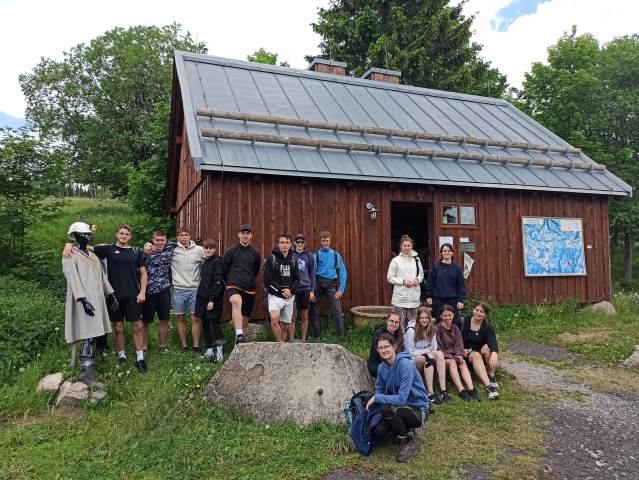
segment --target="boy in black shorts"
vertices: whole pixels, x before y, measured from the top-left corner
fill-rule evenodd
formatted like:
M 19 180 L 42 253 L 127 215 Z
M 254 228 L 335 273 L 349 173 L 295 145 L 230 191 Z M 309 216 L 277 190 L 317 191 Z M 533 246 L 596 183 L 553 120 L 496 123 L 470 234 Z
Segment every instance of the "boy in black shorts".
M 305 236 L 300 233 L 295 236 L 294 241 L 293 259 L 297 262 L 299 274 L 299 285 L 295 293 L 295 299 L 296 311 L 289 327 L 289 338 L 294 339 L 295 323 L 298 311 L 300 313 L 301 321 L 301 340 L 305 342 L 307 337 L 310 303 L 315 301 L 314 291 L 316 286 L 315 261 L 314 255 L 305 248 L 306 242 Z
M 236 343 L 241 343 L 245 341 L 244 330 L 248 328 L 248 322 L 254 303 L 256 292 L 256 278 L 260 270 L 261 254 L 251 245 L 252 235 L 252 227 L 246 223 L 239 226 L 238 236 L 239 242 L 224 253 L 223 260 L 223 269 L 227 295 L 232 307 L 232 318 L 236 332 Z

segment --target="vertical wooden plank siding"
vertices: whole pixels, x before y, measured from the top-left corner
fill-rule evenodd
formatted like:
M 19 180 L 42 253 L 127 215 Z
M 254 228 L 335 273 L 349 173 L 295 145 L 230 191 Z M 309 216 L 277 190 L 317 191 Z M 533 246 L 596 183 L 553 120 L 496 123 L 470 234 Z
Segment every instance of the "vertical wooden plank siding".
M 358 305 L 389 304 L 393 288 L 386 282 L 386 271 L 392 255 L 391 248 L 398 239 L 390 238 L 391 201 L 427 202 L 432 205 L 430 241 L 431 261 L 435 261 L 439 235 L 454 236 L 457 262 L 463 263 L 463 254 L 459 249 L 459 237 L 468 237 L 476 244 L 475 264 L 466 287 L 497 304 L 550 303 L 569 298 L 576 298 L 585 303 L 611 299 L 607 198 L 598 196 L 486 189 L 468 189 L 366 182 L 355 182 L 248 175 L 213 172 L 195 172 L 188 154 L 183 153 L 180 162 L 175 208 L 179 223 L 196 231 L 195 219 L 201 218 L 201 238 L 220 239 L 221 253 L 237 241 L 236 233 L 239 223 L 251 223 L 254 229 L 254 245 L 264 255 L 270 253 L 280 232 L 303 233 L 307 236 L 309 250 L 319 248 L 319 231 L 332 231 L 332 245 L 344 255 L 348 273 L 348 282 L 343 302 L 345 309 Z M 582 277 L 524 278 L 521 216 L 565 216 L 583 219 L 585 245 L 592 245 L 586 252 L 588 276 Z M 478 226 L 473 228 L 443 226 L 441 222 L 441 203 L 475 203 Z M 364 207 L 371 201 L 379 211 L 377 219 L 373 221 Z M 262 307 L 256 307 L 253 316 L 264 317 Z M 196 213 L 199 198 L 201 212 Z

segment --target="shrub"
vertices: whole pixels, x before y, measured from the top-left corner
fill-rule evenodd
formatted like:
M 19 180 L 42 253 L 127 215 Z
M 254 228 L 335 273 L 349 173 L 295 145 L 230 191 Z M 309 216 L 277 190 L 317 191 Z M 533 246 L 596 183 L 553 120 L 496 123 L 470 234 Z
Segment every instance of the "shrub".
M 38 355 L 46 346 L 63 342 L 64 322 L 64 304 L 54 295 L 39 288 L 34 284 L 9 276 L 0 276 L 0 383 L 5 382 L 17 373 L 20 368 L 24 367 Z

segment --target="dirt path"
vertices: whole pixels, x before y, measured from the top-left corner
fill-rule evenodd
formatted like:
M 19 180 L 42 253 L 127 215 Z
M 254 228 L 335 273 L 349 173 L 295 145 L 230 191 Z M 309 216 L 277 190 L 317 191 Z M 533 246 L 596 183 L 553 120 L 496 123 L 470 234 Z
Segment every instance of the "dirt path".
M 540 391 L 553 390 L 568 392 L 578 392 L 584 395 L 583 401 L 570 394 L 553 404 L 547 404 L 540 408 L 540 420 L 549 419 L 543 446 L 546 452 L 542 460 L 543 479 L 554 480 L 593 479 L 639 479 L 639 396 L 595 391 L 588 385 L 573 381 L 556 369 L 505 357 L 500 365 L 524 385 Z

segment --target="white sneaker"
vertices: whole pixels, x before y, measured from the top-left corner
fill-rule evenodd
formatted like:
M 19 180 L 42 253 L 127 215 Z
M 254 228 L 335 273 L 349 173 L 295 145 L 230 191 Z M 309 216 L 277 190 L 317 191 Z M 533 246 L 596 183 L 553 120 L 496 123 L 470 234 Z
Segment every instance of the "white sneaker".
M 212 360 L 214 356 L 214 352 L 212 348 L 208 348 L 203 355 L 203 358 L 206 360 Z
M 499 387 L 499 384 L 496 379 L 495 376 L 490 376 L 489 378 L 490 382 L 490 386 L 491 386 L 496 389 L 500 388 Z
M 491 385 L 487 386 L 489 387 L 486 387 L 488 394 L 488 398 L 491 400 L 495 400 L 499 398 L 499 394 L 495 388 Z
M 223 351 L 221 346 L 219 347 L 217 347 L 215 354 L 215 360 L 218 362 L 222 362 L 224 359 Z

